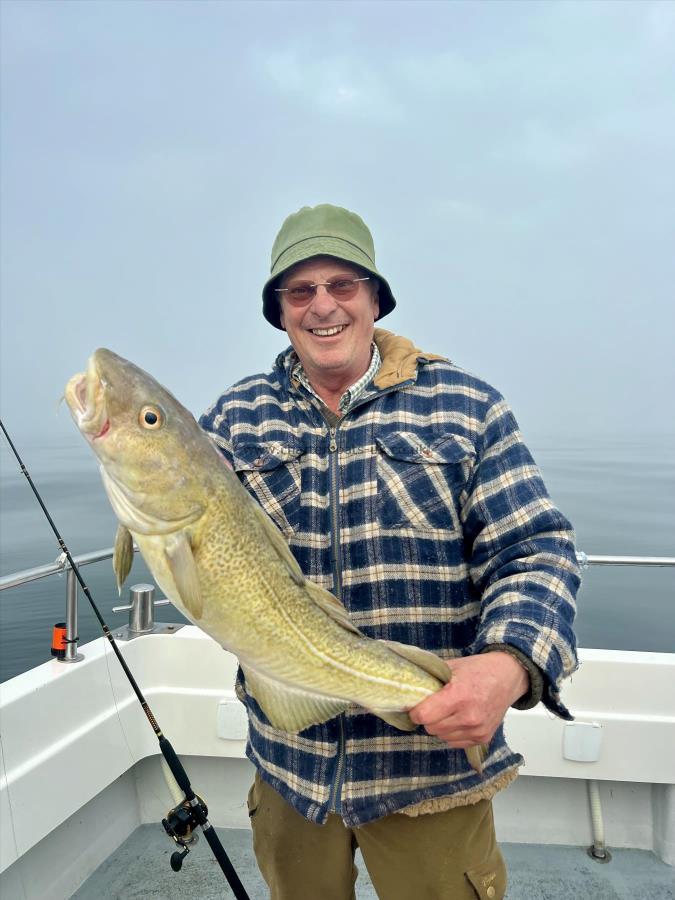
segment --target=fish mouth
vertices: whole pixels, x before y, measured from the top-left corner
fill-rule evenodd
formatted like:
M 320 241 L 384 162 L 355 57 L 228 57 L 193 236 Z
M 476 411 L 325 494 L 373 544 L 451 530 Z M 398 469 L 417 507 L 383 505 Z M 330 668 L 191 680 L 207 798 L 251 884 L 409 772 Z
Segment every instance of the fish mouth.
M 104 392 L 104 386 L 96 367 L 94 356 L 89 358 L 87 372 L 75 374 L 69 381 L 65 390 L 65 400 L 80 431 L 93 441 L 102 438 L 109 431 L 110 423 L 107 413 Z

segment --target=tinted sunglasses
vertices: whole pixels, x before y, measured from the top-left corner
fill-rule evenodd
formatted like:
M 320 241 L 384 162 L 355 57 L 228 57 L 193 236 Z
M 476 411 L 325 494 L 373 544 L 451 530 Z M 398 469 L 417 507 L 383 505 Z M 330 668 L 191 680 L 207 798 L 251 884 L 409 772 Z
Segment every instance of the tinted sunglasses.
M 316 295 L 318 286 L 324 286 L 329 294 L 335 299 L 343 301 L 352 299 L 357 294 L 360 282 L 369 281 L 370 277 L 362 277 L 358 278 L 342 276 L 338 276 L 326 282 L 314 283 L 307 281 L 292 282 L 288 287 L 275 289 L 276 293 L 285 293 L 287 301 L 295 306 L 301 306 L 313 300 Z

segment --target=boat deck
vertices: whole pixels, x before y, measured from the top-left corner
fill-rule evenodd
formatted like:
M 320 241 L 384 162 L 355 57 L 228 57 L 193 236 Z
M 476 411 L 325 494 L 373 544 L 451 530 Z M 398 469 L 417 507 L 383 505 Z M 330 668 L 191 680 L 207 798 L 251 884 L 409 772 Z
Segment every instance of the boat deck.
M 632 849 L 612 850 L 611 862 L 604 864 L 590 860 L 585 848 L 560 846 L 501 843 L 509 871 L 508 900 L 577 900 L 580 896 L 595 900 L 674 900 L 675 870 L 661 861 L 652 852 Z M 167 900 L 183 898 L 187 892 L 204 900 L 231 895 L 224 878 L 204 838 L 186 858 L 181 873 L 173 873 L 168 860 L 174 848 L 159 825 L 141 825 L 91 876 L 73 896 L 73 900 L 129 900 L 152 898 Z M 217 829 L 222 842 L 251 900 L 267 900 L 269 894 L 258 872 L 253 852 L 250 831 L 246 829 Z M 366 870 L 357 852 L 358 877 L 356 892 L 358 900 L 378 900 Z

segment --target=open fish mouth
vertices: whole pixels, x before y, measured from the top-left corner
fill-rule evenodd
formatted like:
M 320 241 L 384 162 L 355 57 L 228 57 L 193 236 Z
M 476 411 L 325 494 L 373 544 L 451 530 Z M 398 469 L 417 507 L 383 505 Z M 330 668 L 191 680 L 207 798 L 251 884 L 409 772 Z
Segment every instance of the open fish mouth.
M 87 372 L 75 374 L 69 381 L 65 390 L 65 399 L 76 422 L 80 431 L 93 440 L 103 437 L 109 429 L 110 425 L 106 409 L 103 384 L 98 374 L 93 355 L 88 362 Z

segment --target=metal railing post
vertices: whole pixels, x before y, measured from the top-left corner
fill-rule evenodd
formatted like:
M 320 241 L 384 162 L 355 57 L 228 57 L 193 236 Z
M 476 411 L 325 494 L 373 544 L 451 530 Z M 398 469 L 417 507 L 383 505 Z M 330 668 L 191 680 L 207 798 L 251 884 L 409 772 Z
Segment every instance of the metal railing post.
M 67 570 L 66 593 L 66 642 L 65 656 L 58 662 L 68 663 L 72 663 L 84 660 L 84 655 L 78 652 L 78 583 L 73 569 L 69 567 Z

